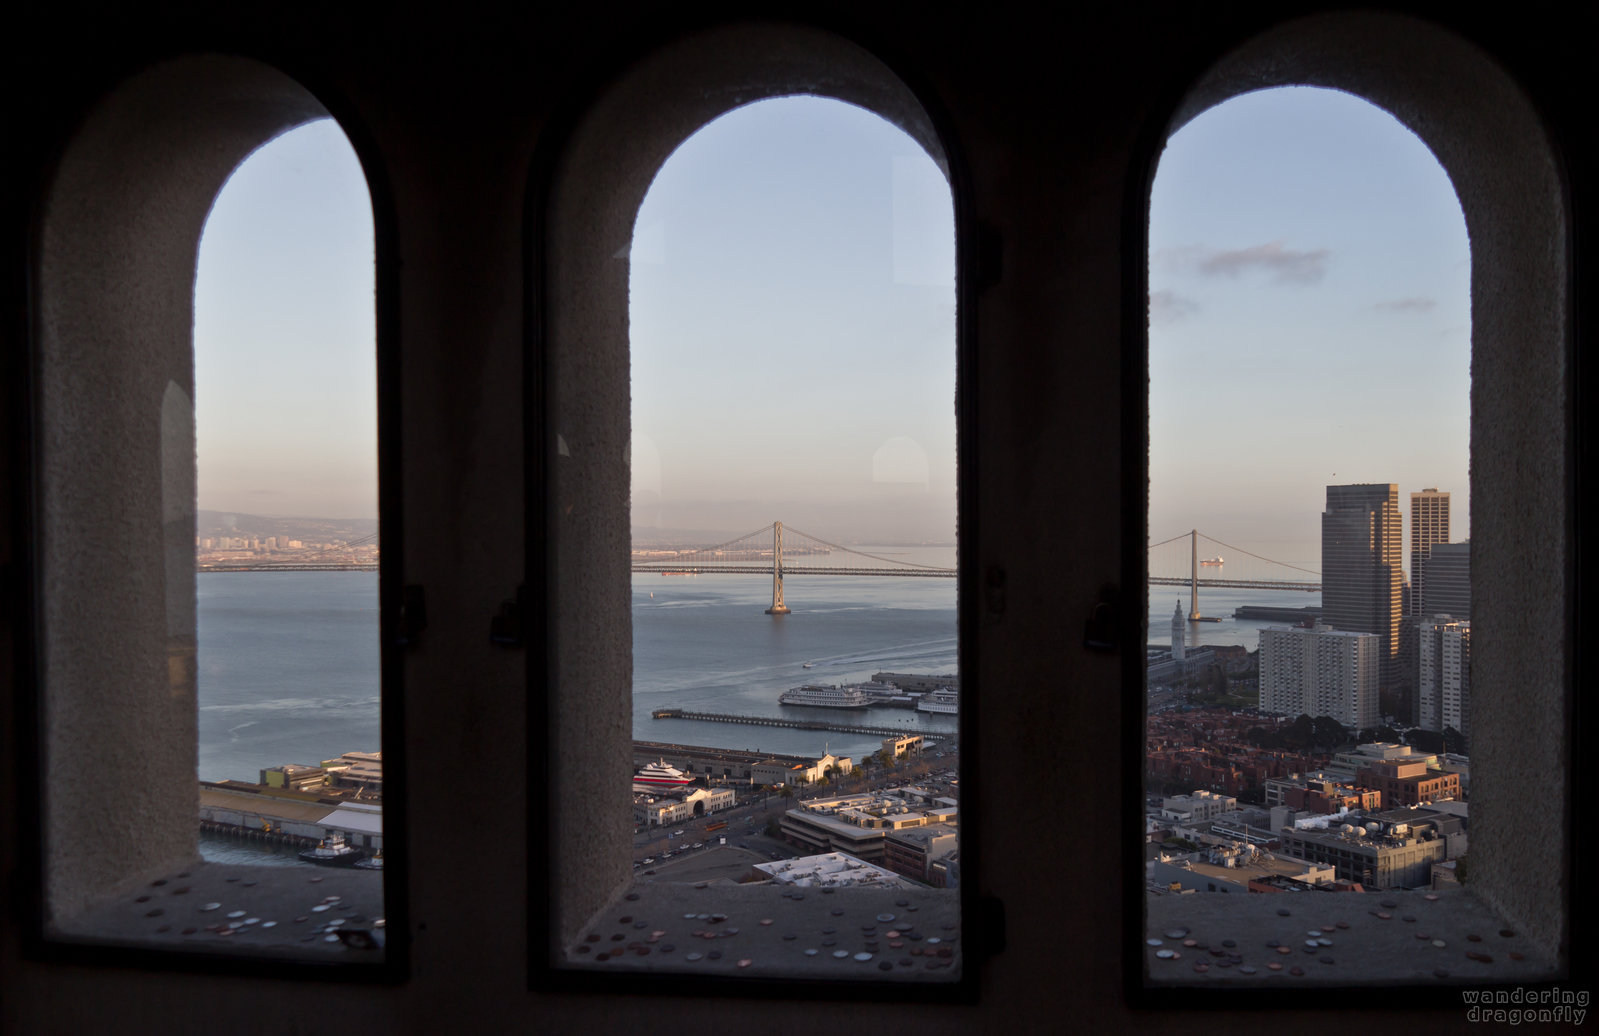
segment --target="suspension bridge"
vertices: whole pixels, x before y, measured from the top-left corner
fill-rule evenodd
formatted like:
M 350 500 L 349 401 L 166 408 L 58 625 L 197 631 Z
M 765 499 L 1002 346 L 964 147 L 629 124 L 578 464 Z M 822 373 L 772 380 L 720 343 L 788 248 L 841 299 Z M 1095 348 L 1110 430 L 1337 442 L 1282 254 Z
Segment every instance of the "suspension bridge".
M 634 551 L 632 572 L 678 575 L 718 574 L 770 574 L 773 580 L 772 606 L 765 613 L 775 615 L 789 614 L 783 596 L 784 575 L 879 576 L 954 578 L 957 569 L 925 565 L 855 550 L 813 536 L 777 522 L 713 547 L 665 551 Z M 844 556 L 845 564 L 807 562 L 793 563 L 791 557 L 831 557 L 836 553 Z M 785 532 L 791 542 L 785 547 Z M 860 564 L 857 559 L 877 564 Z
M 953 578 L 958 570 L 905 561 L 852 549 L 777 522 L 711 547 L 634 551 L 631 568 L 634 573 L 658 573 L 666 575 L 741 574 L 770 575 L 773 581 L 772 603 L 766 614 L 781 615 L 790 613 L 784 601 L 784 576 L 827 575 Z M 1149 584 L 1190 587 L 1191 595 L 1190 620 L 1202 619 L 1197 600 L 1200 587 L 1287 590 L 1321 592 L 1320 573 L 1269 558 L 1192 531 L 1149 545 Z M 825 558 L 829 561 L 798 561 L 794 558 Z M 1200 540 L 1204 540 L 1206 557 L 1202 559 Z M 832 563 L 835 553 L 846 563 Z
M 1203 619 L 1199 609 L 1198 596 L 1201 587 L 1288 590 L 1321 592 L 1321 573 L 1283 562 L 1273 560 L 1192 530 L 1149 546 L 1148 581 L 1151 585 L 1188 586 L 1191 592 L 1190 621 Z M 1180 575 L 1186 562 L 1187 573 Z M 1202 559 L 1201 539 L 1205 542 Z

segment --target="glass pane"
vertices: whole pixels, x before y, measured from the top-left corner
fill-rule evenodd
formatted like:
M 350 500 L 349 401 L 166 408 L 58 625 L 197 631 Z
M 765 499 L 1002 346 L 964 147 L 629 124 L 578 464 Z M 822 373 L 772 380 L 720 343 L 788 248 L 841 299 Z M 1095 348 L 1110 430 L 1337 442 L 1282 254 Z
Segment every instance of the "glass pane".
M 1200 115 L 1171 138 L 1153 188 L 1150 229 L 1150 470 L 1145 872 L 1151 919 L 1173 916 L 1175 899 L 1193 895 L 1193 910 L 1222 893 L 1428 888 L 1449 883 L 1462 852 L 1469 779 L 1469 251 L 1461 210 L 1446 174 L 1425 146 L 1388 114 L 1349 94 L 1291 88 L 1245 95 Z M 1154 981 L 1204 981 L 1189 951 L 1154 925 L 1148 959 Z M 1278 955 L 1251 937 L 1229 962 L 1265 979 Z M 1287 963 L 1311 969 L 1331 967 L 1312 956 Z
M 730 893 L 718 910 L 728 927 L 771 936 L 743 959 L 726 959 L 731 973 L 813 974 L 839 968 L 838 978 L 957 978 L 960 964 L 952 952 L 940 956 L 935 910 L 899 913 L 933 896 L 954 915 L 959 874 L 959 688 L 955 587 L 955 339 L 953 211 L 947 179 L 915 141 L 873 113 L 835 101 L 796 96 L 749 105 L 706 125 L 664 164 L 639 212 L 631 256 L 633 651 L 635 873 L 641 885 L 729 880 L 772 892 L 758 909 Z M 866 937 L 857 917 L 843 936 L 832 911 L 809 917 L 799 898 L 807 890 L 884 892 L 864 907 L 883 929 Z M 679 955 L 652 957 L 652 966 L 714 968 L 722 962 Z M 692 931 L 715 922 L 663 923 L 688 951 Z M 928 943 L 914 930 L 917 914 L 929 922 Z
M 325 119 L 293 130 L 267 144 L 242 163 L 220 193 L 204 228 L 196 286 L 195 336 L 198 509 L 196 528 L 201 856 L 214 864 L 294 868 L 309 877 L 346 869 L 339 906 L 322 917 L 345 920 L 333 929 L 277 917 L 300 937 L 307 926 L 325 937 L 383 916 L 382 758 L 379 727 L 378 550 L 372 228 L 370 199 L 358 161 L 337 124 Z

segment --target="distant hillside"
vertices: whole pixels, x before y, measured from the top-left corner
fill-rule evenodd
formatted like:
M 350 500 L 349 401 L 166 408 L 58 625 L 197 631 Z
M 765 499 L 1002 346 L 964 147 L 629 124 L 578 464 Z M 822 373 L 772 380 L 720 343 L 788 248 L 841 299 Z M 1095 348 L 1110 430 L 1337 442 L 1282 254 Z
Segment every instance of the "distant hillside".
M 378 532 L 378 520 L 374 518 L 336 518 L 256 515 L 240 512 L 198 510 L 197 515 L 197 535 L 201 537 L 222 536 L 282 537 L 319 542 L 341 540 L 349 542 L 372 536 Z

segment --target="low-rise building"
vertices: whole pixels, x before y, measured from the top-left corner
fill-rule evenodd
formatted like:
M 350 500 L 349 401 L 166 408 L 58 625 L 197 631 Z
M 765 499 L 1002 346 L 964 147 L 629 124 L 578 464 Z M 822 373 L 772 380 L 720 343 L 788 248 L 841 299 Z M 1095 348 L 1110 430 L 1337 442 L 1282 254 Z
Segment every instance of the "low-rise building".
M 1299 828 L 1282 833 L 1283 849 L 1310 862 L 1333 865 L 1339 880 L 1360 883 L 1366 888 L 1424 888 L 1432 882 L 1432 865 L 1463 854 L 1466 842 L 1459 818 L 1438 814 L 1403 811 L 1353 818 L 1342 824 L 1329 824 L 1325 829 Z
M 1439 756 L 1420 752 L 1410 746 L 1391 742 L 1374 742 L 1358 745 L 1354 751 L 1337 753 L 1323 768 L 1331 777 L 1345 783 L 1353 782 L 1358 773 L 1376 761 L 1420 762 L 1430 767 L 1438 766 Z
M 1280 854 L 1265 852 L 1247 844 L 1233 844 L 1185 854 L 1165 854 L 1147 864 L 1149 881 L 1171 891 L 1243 893 L 1268 890 L 1253 888 L 1252 883 L 1271 878 L 1290 879 L 1308 888 L 1335 880 L 1334 869 Z
M 666 826 L 724 810 L 734 805 L 736 800 L 735 792 L 728 788 L 690 788 L 679 791 L 634 795 L 634 822 L 647 826 Z
M 285 789 L 297 791 L 315 791 L 328 783 L 328 774 L 322 767 L 299 764 L 285 764 L 260 770 L 260 784 L 265 787 Z
M 888 752 L 891 758 L 897 759 L 912 754 L 919 754 L 922 750 L 924 742 L 920 735 L 910 735 L 912 736 L 884 738 L 881 743 L 882 751 Z
M 364 798 L 381 799 L 383 787 L 383 773 L 381 752 L 347 752 L 334 759 L 323 760 L 320 765 L 327 774 L 329 785 L 338 788 L 354 789 Z
M 884 839 L 889 832 L 940 824 L 953 824 L 958 818 L 958 809 L 949 799 L 934 799 L 917 802 L 891 794 L 874 793 L 809 800 L 786 812 L 779 824 L 782 835 L 789 844 L 816 853 L 842 851 L 869 862 L 879 862 L 885 857 Z
M 816 855 L 753 865 L 750 877 L 752 881 L 771 881 L 775 883 L 807 888 L 873 887 L 894 888 L 907 886 L 901 877 L 893 872 L 843 852 L 830 852 Z
M 1165 797 L 1163 801 L 1162 817 L 1175 823 L 1195 823 L 1210 820 L 1223 814 L 1237 809 L 1237 801 L 1235 797 L 1200 789 L 1190 794 Z
M 1329 771 L 1313 771 L 1309 773 L 1269 779 L 1264 783 L 1267 807 L 1285 806 L 1296 811 L 1329 814 L 1350 810 L 1368 810 L 1382 808 L 1382 797 L 1380 792 L 1340 780 Z
M 847 774 L 853 770 L 852 758 L 835 756 L 829 753 L 809 764 L 795 762 L 790 759 L 770 759 L 754 764 L 750 769 L 752 783 L 763 785 L 817 784 L 831 771 L 838 775 Z
M 934 868 L 934 864 L 954 855 L 958 850 L 959 839 L 956 825 L 942 823 L 890 831 L 885 837 L 883 865 L 904 876 L 937 887 L 944 887 L 949 878 L 948 868 Z
M 1357 784 L 1381 793 L 1383 807 L 1390 809 L 1429 803 L 1437 800 L 1458 798 L 1460 794 L 1460 774 L 1430 768 L 1422 762 L 1390 761 L 1374 761 L 1355 775 Z

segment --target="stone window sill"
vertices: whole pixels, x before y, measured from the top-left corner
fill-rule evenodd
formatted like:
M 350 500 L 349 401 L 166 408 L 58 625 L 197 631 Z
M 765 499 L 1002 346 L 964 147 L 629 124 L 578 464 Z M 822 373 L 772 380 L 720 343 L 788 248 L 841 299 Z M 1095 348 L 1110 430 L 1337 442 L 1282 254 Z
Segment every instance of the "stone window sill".
M 560 952 L 560 969 L 751 978 L 955 985 L 961 977 L 964 962 L 959 891 L 941 889 L 811 888 L 765 885 L 634 883 Z
M 338 868 L 245 866 L 199 862 L 162 878 L 130 888 L 71 917 L 47 924 L 46 939 L 52 943 L 225 957 L 254 958 L 313 963 L 384 964 L 386 935 L 382 872 Z
M 1337 987 L 1387 985 L 1452 987 L 1549 981 L 1563 977 L 1560 962 L 1502 920 L 1489 907 L 1463 889 L 1441 890 L 1432 901 L 1421 891 L 1351 893 L 1245 894 L 1200 893 L 1150 897 L 1147 902 L 1146 937 L 1161 940 L 1162 946 L 1143 946 L 1145 988 L 1240 988 Z M 1333 945 L 1307 948 L 1312 931 L 1318 932 Z M 1160 959 L 1160 950 L 1176 950 L 1178 959 Z M 1283 954 L 1267 943 L 1275 941 L 1290 950 Z

